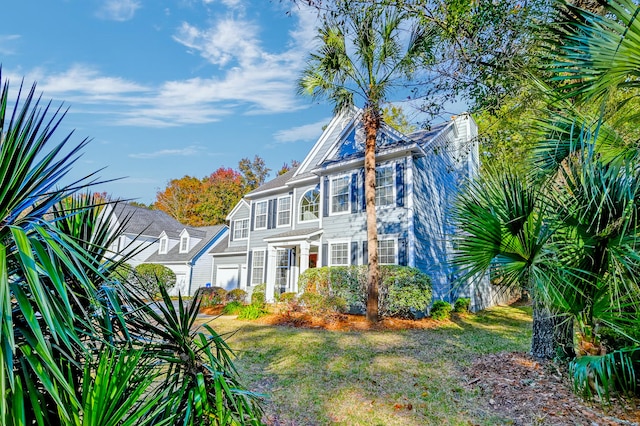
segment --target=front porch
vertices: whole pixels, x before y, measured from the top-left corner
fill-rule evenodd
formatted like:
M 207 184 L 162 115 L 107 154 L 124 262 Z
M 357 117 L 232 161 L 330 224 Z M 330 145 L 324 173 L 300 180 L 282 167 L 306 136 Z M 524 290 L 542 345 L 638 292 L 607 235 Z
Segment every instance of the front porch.
M 320 237 L 323 231 L 318 228 L 289 231 L 266 239 L 267 245 L 266 297 L 268 302 L 274 302 L 274 296 L 287 292 L 298 292 L 298 281 L 301 274 L 308 269 L 317 266 L 320 243 Z

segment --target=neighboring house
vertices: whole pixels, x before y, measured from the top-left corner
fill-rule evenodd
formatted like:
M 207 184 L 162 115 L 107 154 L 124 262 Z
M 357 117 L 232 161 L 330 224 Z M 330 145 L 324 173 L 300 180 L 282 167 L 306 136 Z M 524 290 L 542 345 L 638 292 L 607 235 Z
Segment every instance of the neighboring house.
M 299 166 L 248 193 L 227 216 L 230 229 L 227 240 L 209 252 L 213 258 L 212 283 L 225 288 L 239 287 L 251 292 L 254 286 L 266 282 L 268 298 L 286 291 L 298 291 L 298 276 L 308 268 L 319 266 L 357 265 L 367 264 L 367 239 L 364 194 L 364 135 L 358 109 L 335 116 Z M 462 114 L 445 123 L 406 136 L 383 124 L 379 133 L 377 152 L 376 205 L 380 264 L 397 264 L 417 267 L 432 276 L 435 299 L 451 300 L 454 275 L 447 265 L 451 250 L 450 236 L 454 230 L 448 222 L 448 209 L 461 183 L 478 172 L 477 126 L 469 114 Z M 472 306 L 477 309 L 495 303 L 495 296 L 486 279 L 467 288 L 465 293 L 473 297 Z
M 180 233 L 178 239 L 175 244 L 171 244 L 171 240 L 166 232 L 161 233 L 157 251 L 150 255 L 143 263 L 161 264 L 171 269 L 176 274 L 176 285 L 169 291 L 170 295 L 193 295 L 198 288 L 206 286 L 210 281 L 210 276 L 212 268 L 212 256 L 205 255 L 215 244 L 224 240 L 228 229 L 226 225 L 193 228 L 185 226 Z
M 162 264 L 172 270 L 176 275 L 176 284 L 170 291 L 170 295 L 193 295 L 197 289 L 211 283 L 212 257 L 205 254 L 217 243 L 226 240 L 227 226 L 223 225 L 196 228 L 185 226 L 161 210 L 151 210 L 118 202 L 114 207 L 110 206 L 106 208 L 113 209 L 112 224 L 114 230 L 122 224 L 124 227 L 118 238 L 110 248 L 112 252 L 118 253 L 115 258 L 127 253 L 135 253 L 127 262 L 134 267 L 144 263 Z
M 135 253 L 127 262 L 134 267 L 144 262 L 148 257 L 158 250 L 159 238 L 163 232 L 171 239 L 170 244 L 177 245 L 180 233 L 185 228 L 182 224 L 161 210 L 152 210 L 127 204 L 122 201 L 114 205 L 107 205 L 106 209 L 113 209 L 112 222 L 113 229 L 125 225 L 119 237 L 110 248 L 111 252 L 122 254 Z

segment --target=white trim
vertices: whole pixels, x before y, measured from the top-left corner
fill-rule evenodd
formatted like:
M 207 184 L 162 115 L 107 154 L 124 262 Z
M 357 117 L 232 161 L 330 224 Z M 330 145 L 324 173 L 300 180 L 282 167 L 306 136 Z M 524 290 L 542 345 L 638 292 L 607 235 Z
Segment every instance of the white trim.
M 249 236 L 250 220 L 250 218 L 244 218 L 242 219 L 237 219 L 233 221 L 233 235 L 231 235 L 233 241 L 238 241 L 247 240 Z M 240 237 L 236 238 L 235 234 L 237 229 L 238 229 L 238 222 L 242 222 L 240 221 L 246 221 L 247 223 L 245 230 L 246 228 L 246 237 Z
M 263 200 L 261 201 L 254 201 L 255 207 L 253 216 L 254 226 L 254 230 L 260 230 L 267 229 L 268 221 L 268 213 L 269 215 L 268 206 L 268 200 Z M 258 227 L 257 223 L 258 211 L 258 205 L 260 204 L 264 204 L 265 206 L 264 216 L 265 218 L 264 222 L 264 226 L 262 226 Z
M 328 245 L 327 256 L 328 256 L 327 263 L 328 266 L 349 266 L 351 263 L 351 240 L 347 239 L 338 239 L 334 240 L 327 241 Z M 338 244 L 346 244 L 347 248 L 346 263 L 334 264 L 332 261 L 332 246 L 336 245 Z
M 293 197 L 290 195 L 283 195 L 285 196 L 278 197 L 276 203 L 276 228 L 291 227 L 292 219 L 293 201 Z M 280 224 L 280 200 L 284 199 L 289 198 L 289 208 L 288 223 L 284 224 Z
M 276 237 L 278 236 L 270 237 L 265 237 L 262 241 L 269 242 L 280 242 L 301 241 L 321 234 L 325 231 L 322 229 L 318 229 L 316 230 L 312 230 L 307 234 L 301 234 L 293 236 L 283 237 Z
M 329 178 L 329 192 L 328 199 L 329 207 L 329 216 L 335 216 L 347 214 L 351 214 L 351 180 L 352 176 L 350 172 L 349 174 L 343 174 L 331 176 Z M 346 178 L 347 178 L 347 207 L 344 211 L 334 212 L 333 209 L 333 181 L 336 180 Z
M 243 203 L 249 210 L 249 216 L 250 214 L 250 204 L 247 200 L 243 198 L 238 202 L 235 206 L 228 214 L 225 219 L 226 220 L 231 220 L 230 218 L 237 213 L 237 211 L 242 205 Z

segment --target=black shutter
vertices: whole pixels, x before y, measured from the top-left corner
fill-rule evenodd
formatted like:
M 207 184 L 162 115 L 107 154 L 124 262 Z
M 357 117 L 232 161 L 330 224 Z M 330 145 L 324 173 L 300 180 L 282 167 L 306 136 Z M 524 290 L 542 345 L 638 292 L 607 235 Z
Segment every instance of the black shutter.
M 396 203 L 397 207 L 403 207 L 405 203 L 404 200 L 405 194 L 404 171 L 405 166 L 404 162 L 400 162 L 396 164 Z
M 358 196 L 358 175 L 359 174 L 355 173 L 351 175 L 351 192 L 350 196 L 351 206 L 351 213 L 357 213 L 359 209 Z
M 353 265 L 357 265 L 358 263 L 358 242 L 351 242 L 351 264 Z
M 229 241 L 233 241 L 234 222 L 232 219 L 230 222 L 230 228 Z
M 272 199 L 268 201 L 267 222 L 267 229 L 272 229 L 276 227 L 277 207 L 277 199 Z
M 322 246 L 322 266 L 328 266 L 328 243 L 324 243 Z
M 366 211 L 365 187 L 365 174 L 364 169 L 363 167 L 360 171 L 360 180 L 361 184 L 359 187 L 359 196 L 361 204 L 361 211 Z
M 251 251 L 249 251 L 247 259 L 248 264 L 247 267 L 247 286 L 251 286 L 252 263 L 252 258 L 253 252 Z
M 407 243 L 406 238 L 399 238 L 398 241 L 398 264 L 402 266 L 407 266 Z
M 250 230 L 253 231 L 254 229 L 255 214 L 255 210 L 256 208 L 255 203 L 252 202 L 251 207 L 250 227 Z
M 262 283 L 266 283 L 267 279 L 268 257 L 269 259 L 268 253 L 268 249 L 263 251 L 262 252 L 264 261 L 263 262 L 264 267 L 263 268 L 263 276 Z
M 323 188 L 323 217 L 327 217 L 329 213 L 329 181 L 328 177 L 324 177 Z
M 363 251 L 363 265 L 367 265 L 369 264 L 368 257 L 368 241 L 363 241 Z

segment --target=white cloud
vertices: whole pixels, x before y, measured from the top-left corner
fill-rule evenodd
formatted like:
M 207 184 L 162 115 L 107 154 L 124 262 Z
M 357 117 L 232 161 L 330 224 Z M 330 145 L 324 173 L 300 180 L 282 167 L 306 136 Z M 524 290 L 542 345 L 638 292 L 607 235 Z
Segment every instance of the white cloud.
M 97 16 L 103 19 L 118 21 L 126 21 L 133 18 L 137 9 L 141 7 L 140 1 L 132 0 L 106 0 L 97 12 Z
M 196 146 L 191 146 L 180 149 L 165 149 L 152 152 L 144 153 L 137 153 L 129 154 L 129 158 L 144 159 L 149 159 L 161 157 L 172 156 L 192 156 L 200 154 L 202 151 L 202 147 Z
M 5 55 L 11 55 L 15 54 L 15 47 L 14 45 L 16 41 L 20 39 L 20 35 L 13 34 L 11 35 L 0 35 L 0 54 Z
M 75 65 L 65 72 L 54 74 L 37 73 L 43 77 L 38 84 L 39 89 L 49 94 L 68 93 L 82 94 L 89 97 L 98 100 L 112 99 L 117 98 L 117 95 L 138 92 L 146 92 L 150 90 L 149 88 L 121 78 L 115 77 L 108 77 L 100 75 L 99 71 L 83 65 Z
M 329 123 L 330 117 L 317 122 L 279 131 L 274 134 L 274 139 L 281 143 L 290 143 L 295 142 L 315 140 L 321 135 L 323 126 Z

